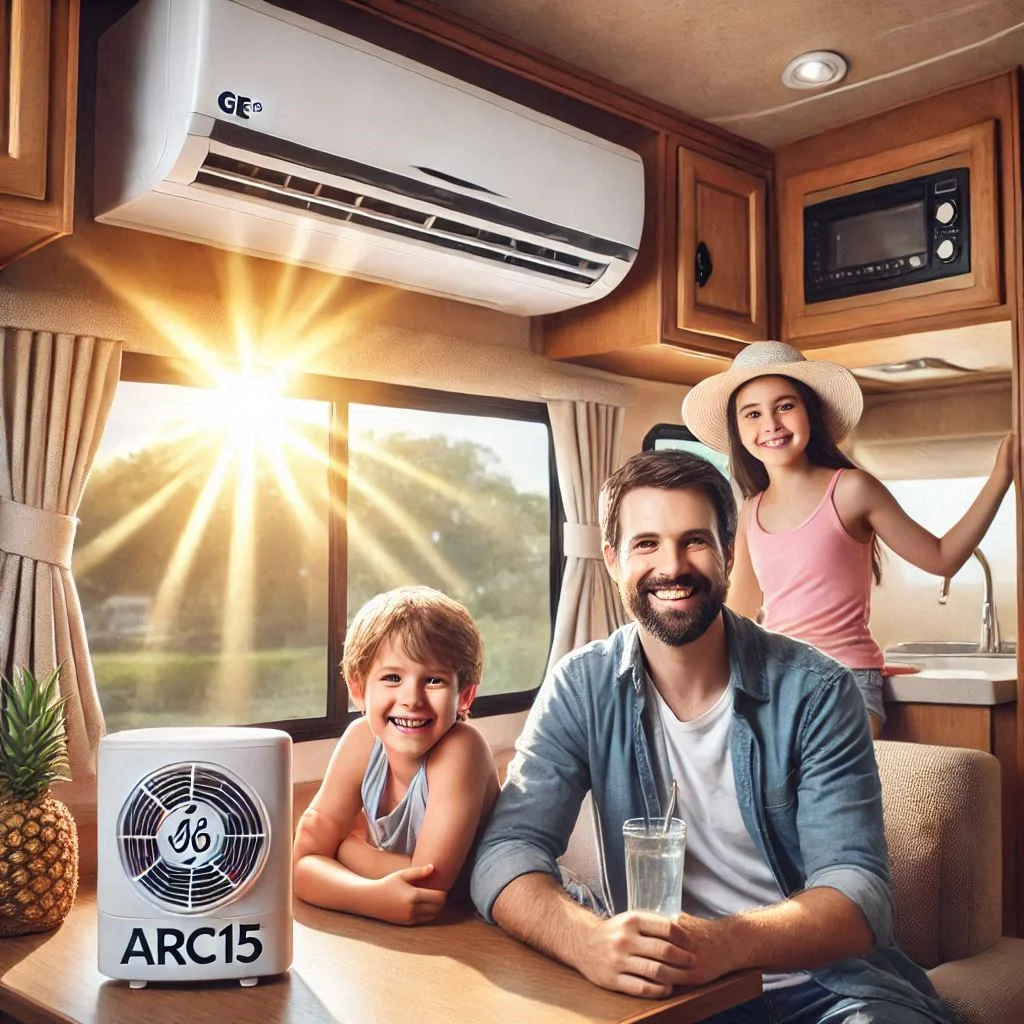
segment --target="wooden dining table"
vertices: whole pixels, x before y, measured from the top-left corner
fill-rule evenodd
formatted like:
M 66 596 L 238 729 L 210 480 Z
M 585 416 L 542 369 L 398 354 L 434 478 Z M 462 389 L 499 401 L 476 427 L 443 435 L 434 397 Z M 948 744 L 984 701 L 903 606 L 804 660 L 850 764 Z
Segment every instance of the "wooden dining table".
M 294 959 L 290 970 L 247 989 L 228 981 L 183 984 L 155 983 L 133 991 L 126 982 L 107 979 L 97 971 L 97 918 L 95 892 L 81 890 L 71 914 L 60 927 L 50 932 L 0 940 L 0 1023 L 11 1020 L 31 1024 L 201 1024 L 321 1024 L 458 1024 L 618 1024 L 643 1021 L 664 1024 L 690 1024 L 755 997 L 761 990 L 760 972 L 744 971 L 658 1000 L 637 999 L 598 988 L 571 969 L 532 950 L 480 919 L 467 908 L 449 907 L 437 922 L 409 929 L 294 903 Z

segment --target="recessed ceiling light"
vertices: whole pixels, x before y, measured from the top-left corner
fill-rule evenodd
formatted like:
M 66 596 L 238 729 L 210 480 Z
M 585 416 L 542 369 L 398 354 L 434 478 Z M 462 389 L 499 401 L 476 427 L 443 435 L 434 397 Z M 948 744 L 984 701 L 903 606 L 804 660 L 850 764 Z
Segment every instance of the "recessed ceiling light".
M 797 56 L 786 67 L 782 75 L 782 83 L 792 89 L 814 89 L 837 83 L 845 77 L 848 67 L 846 60 L 837 53 L 829 51 L 814 51 Z

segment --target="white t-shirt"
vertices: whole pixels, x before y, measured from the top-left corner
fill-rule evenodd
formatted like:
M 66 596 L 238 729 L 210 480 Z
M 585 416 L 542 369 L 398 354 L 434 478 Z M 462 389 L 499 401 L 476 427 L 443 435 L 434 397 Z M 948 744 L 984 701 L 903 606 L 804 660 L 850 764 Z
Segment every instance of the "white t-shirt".
M 682 911 L 703 918 L 715 918 L 779 902 L 784 897 L 769 867 L 755 845 L 745 825 L 739 808 L 729 744 L 733 703 L 733 687 L 728 686 L 719 701 L 693 721 L 680 722 L 652 683 L 648 691 L 654 695 L 663 729 L 670 769 L 678 785 L 678 814 L 687 824 Z M 806 972 L 764 975 L 764 988 L 778 988 L 801 983 L 810 977 Z

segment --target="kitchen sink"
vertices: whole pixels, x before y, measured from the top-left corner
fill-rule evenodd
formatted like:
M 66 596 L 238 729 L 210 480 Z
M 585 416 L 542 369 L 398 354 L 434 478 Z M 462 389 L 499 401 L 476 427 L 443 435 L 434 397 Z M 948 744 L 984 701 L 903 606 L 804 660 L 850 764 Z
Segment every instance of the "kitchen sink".
M 979 643 L 963 641 L 918 641 L 899 643 L 886 648 L 884 654 L 887 662 L 915 661 L 922 658 L 947 657 L 952 658 L 975 657 L 987 659 L 1016 658 L 1016 642 L 1003 642 L 998 652 L 979 652 Z
M 921 641 L 900 643 L 886 648 L 884 656 L 887 665 L 913 667 L 921 676 L 972 678 L 979 678 L 991 680 L 1015 680 L 1017 675 L 1016 646 L 1013 642 L 1004 644 L 999 652 L 980 652 L 978 643 L 966 642 Z
M 970 642 L 906 642 L 889 647 L 883 652 L 888 666 L 906 666 L 913 673 L 889 675 L 883 692 L 887 700 L 930 703 L 994 705 L 1016 700 L 1017 666 L 1015 645 L 1006 643 L 999 652 L 979 652 L 979 644 Z
M 923 674 L 940 673 L 949 677 L 956 675 L 964 677 L 981 676 L 988 678 L 1015 679 L 1017 674 L 1016 661 L 1006 656 L 983 655 L 931 655 L 907 656 L 901 659 L 894 659 L 888 663 L 912 666 Z

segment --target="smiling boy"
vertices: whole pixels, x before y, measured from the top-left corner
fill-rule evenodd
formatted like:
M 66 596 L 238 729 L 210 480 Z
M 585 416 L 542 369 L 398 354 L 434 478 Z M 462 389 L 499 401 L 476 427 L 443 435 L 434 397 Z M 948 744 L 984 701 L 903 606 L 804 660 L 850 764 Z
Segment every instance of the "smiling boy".
M 463 722 L 477 691 L 483 664 L 482 638 L 465 607 L 427 587 L 409 587 L 376 596 L 359 610 L 348 632 L 342 669 L 353 700 L 364 715 L 352 723 L 338 742 L 321 786 L 300 821 L 294 845 L 295 893 L 313 904 L 402 924 L 417 924 L 433 920 L 442 908 L 498 792 L 497 773 L 489 748 L 481 734 Z

